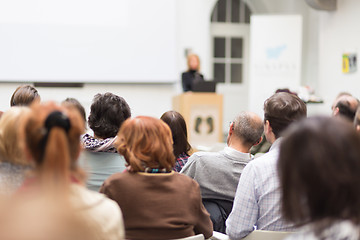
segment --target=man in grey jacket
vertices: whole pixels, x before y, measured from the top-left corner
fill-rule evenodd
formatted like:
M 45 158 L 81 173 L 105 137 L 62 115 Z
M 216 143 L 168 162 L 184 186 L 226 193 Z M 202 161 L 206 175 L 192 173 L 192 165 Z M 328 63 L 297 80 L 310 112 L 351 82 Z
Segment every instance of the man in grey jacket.
M 223 150 L 219 152 L 198 152 L 193 154 L 189 159 L 187 163 L 180 172 L 187 175 L 195 180 L 199 183 L 204 204 L 210 214 L 216 231 L 225 232 L 225 221 L 231 210 L 236 190 L 242 171 L 246 165 L 253 157 L 250 153 L 250 148 L 260 142 L 263 131 L 263 120 L 257 115 L 250 112 L 241 112 L 230 125 L 227 140 L 227 147 Z

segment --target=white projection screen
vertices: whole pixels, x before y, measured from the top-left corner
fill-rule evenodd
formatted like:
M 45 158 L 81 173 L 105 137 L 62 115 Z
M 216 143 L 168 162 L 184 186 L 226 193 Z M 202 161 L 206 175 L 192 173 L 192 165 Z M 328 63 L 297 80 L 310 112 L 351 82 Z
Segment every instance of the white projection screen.
M 175 82 L 179 76 L 176 70 L 176 23 L 175 0 L 30 0 L 0 0 L 0 81 L 13 82 L 62 82 L 99 83 L 103 82 L 112 83 L 116 82 L 137 83 L 164 83 Z

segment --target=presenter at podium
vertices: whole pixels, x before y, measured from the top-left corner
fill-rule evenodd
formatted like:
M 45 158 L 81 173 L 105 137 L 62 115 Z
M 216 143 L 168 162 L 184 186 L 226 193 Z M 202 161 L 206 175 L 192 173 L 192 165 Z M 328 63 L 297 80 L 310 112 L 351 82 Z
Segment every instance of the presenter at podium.
M 196 83 L 205 81 L 203 75 L 199 73 L 200 65 L 200 61 L 199 57 L 195 54 L 189 54 L 187 58 L 188 71 L 182 73 L 182 83 L 183 91 L 185 92 L 194 90 L 193 89 L 193 87 Z

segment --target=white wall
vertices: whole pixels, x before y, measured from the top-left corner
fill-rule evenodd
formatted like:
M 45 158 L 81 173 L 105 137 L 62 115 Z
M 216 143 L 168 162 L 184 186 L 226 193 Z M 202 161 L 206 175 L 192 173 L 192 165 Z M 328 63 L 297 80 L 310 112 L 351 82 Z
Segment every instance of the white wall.
M 338 2 L 337 7 L 339 8 L 334 12 L 321 12 L 319 18 L 320 18 L 319 31 L 319 83 L 318 83 L 321 96 L 324 98 L 325 102 L 324 107 L 320 110 L 327 113 L 330 112 L 331 105 L 337 94 L 342 91 L 347 91 L 359 98 L 360 96 L 360 76 L 359 61 L 357 72 L 350 74 L 342 74 L 342 54 L 346 51 L 355 51 L 359 60 L 360 52 L 360 32 L 357 25 L 360 21 L 360 1 L 356 0 L 343 0 Z
M 178 81 L 176 84 L 115 84 L 85 84 L 83 88 L 38 88 L 40 95 L 44 101 L 53 100 L 60 102 L 68 97 L 75 97 L 83 104 L 88 114 L 93 96 L 97 93 L 103 93 L 108 91 L 124 97 L 129 104 L 132 110 L 133 116 L 140 115 L 148 115 L 156 117 L 160 117 L 165 111 L 172 109 L 172 97 L 182 92 L 180 81 L 181 72 L 186 71 L 186 59 L 184 54 L 185 48 L 190 48 L 199 55 L 202 61 L 202 71 L 206 77 L 210 75 L 210 45 L 210 15 L 217 0 L 177 0 L 176 5 L 177 10 L 176 23 L 177 27 L 176 32 L 177 36 L 176 39 L 177 53 L 174 57 L 177 63 Z M 0 83 L 0 112 L 9 109 L 10 98 L 13 92 L 20 83 Z M 158 66 L 161 68 L 161 61 Z M 163 29 L 163 31 L 168 31 L 168 29 Z M 166 59 L 161 60 L 166 62 Z

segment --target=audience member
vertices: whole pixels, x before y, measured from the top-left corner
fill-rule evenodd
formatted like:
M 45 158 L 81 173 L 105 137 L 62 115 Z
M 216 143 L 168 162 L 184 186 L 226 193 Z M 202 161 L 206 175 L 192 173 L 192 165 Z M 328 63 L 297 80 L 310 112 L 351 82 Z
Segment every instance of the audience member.
M 96 192 L 88 190 L 82 185 L 84 177 L 84 175 L 77 165 L 77 159 L 81 150 L 80 141 L 80 136 L 84 129 L 83 121 L 79 113 L 73 109 L 64 109 L 52 103 L 42 104 L 36 104 L 31 106 L 32 112 L 26 121 L 23 129 L 26 152 L 35 165 L 35 169 L 33 177 L 27 179 L 17 193 L 18 197 L 49 194 L 54 201 L 59 201 L 59 204 L 68 201 L 74 209 L 74 214 L 78 215 L 83 217 L 90 230 L 96 232 L 97 239 L 123 239 L 124 232 L 121 211 L 115 202 Z
M 102 239 L 97 231 L 98 227 L 89 225 L 89 222 L 86 216 L 82 216 L 74 213 L 74 208 L 65 202 L 58 199 L 55 202 L 53 197 L 46 195 L 35 195 L 33 196 L 22 196 L 22 198 L 16 198 L 16 196 L 10 198 L 0 199 L 0 239 L 7 240 L 79 240 L 83 239 L 90 240 L 98 240 Z M 116 237 L 117 238 L 106 238 L 115 240 L 120 239 Z
M 350 123 L 342 119 L 322 117 L 313 117 L 305 120 L 290 128 L 280 148 L 278 167 L 280 176 L 280 182 L 282 194 L 282 211 L 284 218 L 296 225 L 304 225 L 299 231 L 286 239 L 305 239 L 309 240 L 334 239 L 360 239 L 360 193 L 359 189 L 360 183 L 360 137 L 353 129 Z
M 275 94 L 265 101 L 264 106 L 264 131 L 267 139 L 272 145 L 269 152 L 254 160 L 248 163 L 242 172 L 235 196 L 234 205 L 231 213 L 226 222 L 226 231 L 231 240 L 235 240 L 243 238 L 254 230 L 254 226 L 260 230 L 283 231 L 288 231 L 293 229 L 293 225 L 286 223 L 281 216 L 280 209 L 280 193 L 279 182 L 276 165 L 277 166 L 279 148 L 282 132 L 293 122 L 306 117 L 306 106 L 304 102 L 296 96 L 292 94 L 282 92 Z
M 37 90 L 37 89 L 30 85 L 21 85 L 15 90 L 11 98 L 10 102 L 10 106 L 29 106 L 31 103 L 35 101 L 39 102 L 40 100 L 40 96 Z
M 89 178 L 87 182 L 87 187 L 92 190 L 99 191 L 99 189 L 105 180 L 111 175 L 117 172 L 121 172 L 125 170 L 125 160 L 122 155 L 117 154 L 117 151 L 113 144 L 116 139 L 116 135 L 120 127 L 125 120 L 131 116 L 130 108 L 127 103 L 123 98 L 110 93 L 109 93 L 95 95 L 91 107 L 91 111 L 88 120 L 89 127 L 94 131 L 94 137 L 86 133 L 82 138 L 83 143 L 85 150 L 82 154 L 80 160 L 81 165 L 86 169 L 89 175 Z
M 6 195 L 11 194 L 15 191 L 22 185 L 26 172 L 31 169 L 30 162 L 26 160 L 24 151 L 21 147 L 20 140 L 20 134 L 19 127 L 24 121 L 31 111 L 28 107 L 13 107 L 6 111 L 0 120 L 0 157 L 1 155 L 0 164 L 0 195 L 4 194 Z
M 78 100 L 74 98 L 66 98 L 61 104 L 62 106 L 67 107 L 73 107 L 77 109 L 82 117 L 85 123 L 85 127 L 86 125 L 86 113 L 84 108 Z
M 332 106 L 332 112 L 333 116 L 339 116 L 344 117 L 352 122 L 354 121 L 355 114 L 358 106 L 359 104 L 359 100 L 354 97 L 350 94 L 348 93 L 340 93 L 335 100 Z
M 187 139 L 187 130 L 186 123 L 182 115 L 175 111 L 167 111 L 161 116 L 161 120 L 163 120 L 170 128 L 172 133 L 173 141 L 173 151 L 176 158 L 175 166 L 174 166 L 173 170 L 179 173 L 188 160 L 189 156 L 189 151 L 192 149 Z
M 356 130 L 356 131 L 360 133 L 360 105 L 357 109 L 354 119 L 354 126 Z
M 230 125 L 227 140 L 227 147 L 223 150 L 219 152 L 196 152 L 190 157 L 188 162 L 180 172 L 194 179 L 199 183 L 204 205 L 210 214 L 213 225 L 215 231 L 225 233 L 225 221 L 230 213 L 232 208 L 234 197 L 241 173 L 248 162 L 254 158 L 249 152 L 252 146 L 258 144 L 261 140 L 261 136 L 263 132 L 263 123 L 261 118 L 256 114 L 248 112 L 241 112 Z
M 175 161 L 173 153 L 171 130 L 163 121 L 150 117 L 139 117 L 126 120 L 121 127 L 116 141 L 118 152 L 124 156 L 129 166 L 127 171 L 115 174 L 105 181 L 100 191 L 117 202 L 123 211 L 125 225 L 126 239 L 172 239 L 186 237 L 196 234 L 202 234 L 207 238 L 212 237 L 212 224 L 209 216 L 201 201 L 199 185 L 191 178 L 172 171 Z
M 196 83 L 204 81 L 204 79 L 203 75 L 199 73 L 200 67 L 200 60 L 197 54 L 189 54 L 187 57 L 187 61 L 188 69 L 187 71 L 182 73 L 182 83 L 183 91 L 185 92 L 194 90 L 193 89 L 193 87 Z

